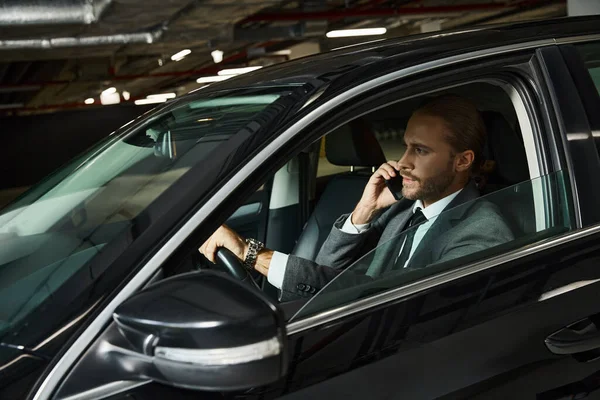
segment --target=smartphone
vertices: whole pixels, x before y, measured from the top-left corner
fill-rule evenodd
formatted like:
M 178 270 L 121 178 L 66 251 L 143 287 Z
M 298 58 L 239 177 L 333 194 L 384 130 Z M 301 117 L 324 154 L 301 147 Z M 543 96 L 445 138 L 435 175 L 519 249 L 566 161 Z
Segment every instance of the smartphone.
M 389 180 L 385 180 L 385 183 L 388 188 L 391 192 L 394 198 L 399 201 L 399 200 L 403 199 L 402 191 L 403 187 L 403 182 L 402 184 L 403 178 L 399 175 Z

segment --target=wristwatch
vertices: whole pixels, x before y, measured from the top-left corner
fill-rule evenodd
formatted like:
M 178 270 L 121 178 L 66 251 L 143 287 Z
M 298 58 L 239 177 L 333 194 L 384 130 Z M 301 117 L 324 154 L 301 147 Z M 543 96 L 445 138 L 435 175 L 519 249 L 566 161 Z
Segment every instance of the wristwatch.
M 244 267 L 249 270 L 253 270 L 256 263 L 258 253 L 264 248 L 264 244 L 257 240 L 252 238 L 249 238 L 244 241 L 249 245 L 247 253 L 244 262 Z

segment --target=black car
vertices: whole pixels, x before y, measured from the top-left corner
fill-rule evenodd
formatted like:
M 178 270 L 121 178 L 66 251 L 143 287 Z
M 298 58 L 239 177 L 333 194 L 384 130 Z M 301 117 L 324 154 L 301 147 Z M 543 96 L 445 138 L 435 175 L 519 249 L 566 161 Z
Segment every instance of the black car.
M 162 106 L 133 121 L 28 191 L 0 213 L 0 399 L 153 399 L 248 398 L 557 399 L 600 398 L 600 310 L 600 17 L 586 17 L 450 32 L 372 42 L 273 66 L 204 88 Z M 360 285 L 336 286 L 337 278 L 320 291 L 304 287 L 305 297 L 279 304 L 277 291 L 264 280 L 245 271 L 236 257 L 222 249 L 217 264 L 209 263 L 197 249 L 223 222 L 245 237 L 261 239 L 269 248 L 313 260 L 337 216 L 352 210 L 373 170 L 383 159 L 398 159 L 403 151 L 402 132 L 413 110 L 427 98 L 444 93 L 456 93 L 477 103 L 488 129 L 484 168 L 477 181 L 483 198 L 497 205 L 516 239 L 449 261 L 386 276 Z M 374 250 L 339 275 L 357 272 L 373 261 Z

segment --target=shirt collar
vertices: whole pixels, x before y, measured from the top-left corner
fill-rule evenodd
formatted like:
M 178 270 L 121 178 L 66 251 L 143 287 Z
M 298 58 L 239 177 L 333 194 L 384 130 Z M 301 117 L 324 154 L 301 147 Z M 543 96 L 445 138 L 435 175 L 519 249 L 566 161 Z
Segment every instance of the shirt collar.
M 436 217 L 443 212 L 443 211 L 454 199 L 463 189 L 461 189 L 439 200 L 434 203 L 429 205 L 428 207 L 424 207 L 421 200 L 416 200 L 416 201 L 413 207 L 413 213 L 419 208 L 421 209 L 424 216 L 429 220 Z

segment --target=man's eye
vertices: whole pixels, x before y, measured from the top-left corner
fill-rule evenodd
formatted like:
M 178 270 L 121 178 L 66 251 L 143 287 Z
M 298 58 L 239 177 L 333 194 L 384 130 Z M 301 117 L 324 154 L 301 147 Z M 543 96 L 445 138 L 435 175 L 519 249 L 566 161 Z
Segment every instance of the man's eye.
M 426 154 L 426 151 L 424 149 L 417 147 L 416 146 L 415 151 L 418 154 Z

